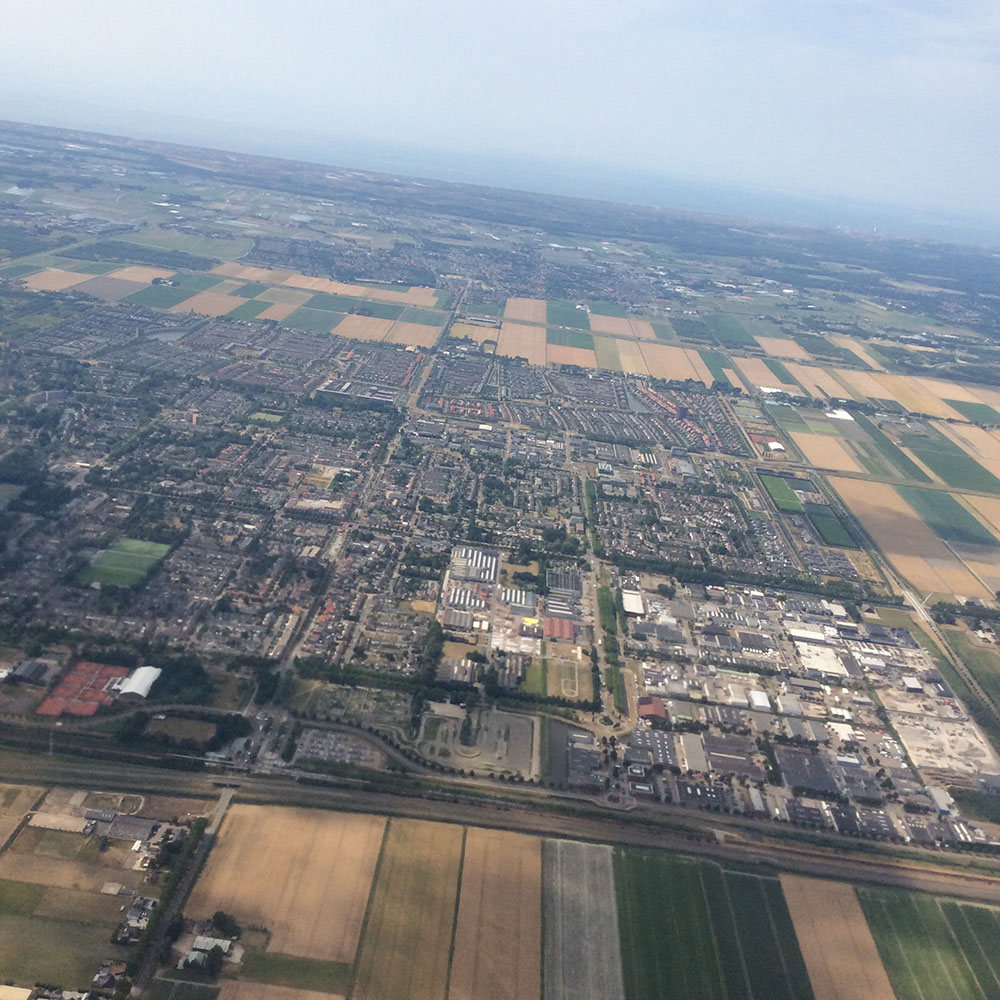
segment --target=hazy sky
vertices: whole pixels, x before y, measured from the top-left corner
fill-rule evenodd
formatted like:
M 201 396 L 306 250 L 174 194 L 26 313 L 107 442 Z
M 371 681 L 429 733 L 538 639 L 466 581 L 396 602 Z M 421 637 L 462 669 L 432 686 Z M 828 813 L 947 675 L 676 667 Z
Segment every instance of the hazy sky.
M 282 0 L 170 0 L 156 4 L 139 0 L 11 0 L 3 5 L 0 35 L 0 117 L 85 127 L 178 138 L 185 119 L 199 119 L 269 131 L 282 150 L 288 133 L 299 133 L 303 147 L 329 149 L 328 162 L 339 163 L 337 136 L 580 166 L 581 170 L 622 168 L 647 174 L 787 192 L 832 195 L 1000 218 L 1000 2 L 996 0 L 478 0 Z

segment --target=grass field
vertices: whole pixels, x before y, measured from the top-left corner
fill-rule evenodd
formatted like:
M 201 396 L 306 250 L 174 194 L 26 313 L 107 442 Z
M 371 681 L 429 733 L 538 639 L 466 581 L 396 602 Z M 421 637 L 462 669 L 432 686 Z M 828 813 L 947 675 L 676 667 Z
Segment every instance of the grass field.
M 219 275 L 184 272 L 175 272 L 170 278 L 176 288 L 186 289 L 190 292 L 199 293 L 210 289 L 219 284 Z
M 771 358 L 765 358 L 764 363 L 781 383 L 787 385 L 794 385 L 798 384 L 796 379 L 792 375 L 787 368 L 781 361 Z
M 726 373 L 726 369 L 731 369 L 731 363 L 725 355 L 717 351 L 703 349 L 698 352 L 712 376 L 717 381 L 728 384 L 730 381 Z
M 855 419 L 857 423 L 868 435 L 879 452 L 904 476 L 916 482 L 926 483 L 931 481 L 925 472 L 921 469 L 890 440 L 887 435 L 870 420 L 860 413 L 854 413 Z
M 813 996 L 788 910 L 778 881 L 722 871 L 717 865 L 621 848 L 615 852 L 616 883 L 626 997 L 630 1000 L 657 1000 L 682 996 L 687 1000 L 793 1000 Z
M 220 992 L 219 987 L 205 984 L 162 978 L 158 978 L 153 980 L 143 994 L 145 1000 L 217 1000 Z
M 736 348 L 743 348 L 748 347 L 755 348 L 759 346 L 742 322 L 735 316 L 725 313 L 717 313 L 705 317 L 705 324 L 718 343 L 723 347 Z
M 269 308 L 271 304 L 265 301 L 252 299 L 242 303 L 227 314 L 228 318 L 239 320 L 253 320 L 262 312 Z
M 1000 709 L 1000 656 L 995 647 L 982 644 L 967 632 L 961 629 L 943 628 L 942 633 L 946 641 L 953 651 L 962 661 L 982 687 L 989 698 Z
M 760 478 L 768 494 L 774 502 L 779 511 L 788 512 L 802 512 L 803 508 L 798 498 L 785 479 L 777 476 L 761 475 Z
M 899 486 L 898 491 L 905 501 L 915 510 L 938 537 L 945 541 L 962 544 L 1000 547 L 1000 542 L 964 507 L 950 493 L 913 487 Z
M 903 435 L 902 441 L 918 459 L 934 472 L 941 480 L 951 487 L 996 492 L 1000 492 L 1000 480 L 981 465 L 958 445 L 933 429 L 928 436 L 912 434 Z
M 42 792 L 41 788 L 27 786 L 9 785 L 0 785 L 0 848 L 13 833 L 24 816 L 35 804 Z
M 194 254 L 233 260 L 246 254 L 253 245 L 252 239 L 235 237 L 215 237 L 183 233 L 168 229 L 158 229 L 148 228 L 134 234 L 130 234 L 130 242 L 141 245 L 183 251 Z
M 1000 425 L 1000 413 L 990 405 L 980 402 L 944 399 L 945 403 L 960 413 L 972 422 L 988 425 Z
M 603 316 L 625 318 L 628 314 L 626 308 L 621 303 L 605 301 L 589 301 L 588 305 L 592 313 Z
M 831 513 L 827 514 L 809 513 L 809 520 L 821 537 L 824 543 L 831 546 L 850 548 L 858 548 L 856 541 L 836 516 Z
M 291 313 L 281 322 L 285 325 L 313 332 L 326 333 L 331 332 L 344 317 L 344 313 L 329 311 L 301 306 Z
M 1000 990 L 1000 955 L 995 948 L 1000 929 L 997 911 L 974 905 L 943 902 L 929 896 L 903 891 L 866 889 L 857 892 L 896 996 L 897 1000 L 954 1000 L 962 998 L 995 998 Z
M 98 582 L 124 586 L 133 586 L 143 581 L 155 565 L 162 560 L 170 551 L 169 545 L 124 538 L 117 541 L 109 548 L 97 554 L 89 567 L 82 572 L 79 578 L 82 583 Z
M 582 330 L 562 330 L 549 328 L 546 335 L 546 342 L 551 345 L 571 347 L 585 349 L 594 349 L 595 344 L 593 335 Z
M 458 888 L 464 845 L 464 831 L 458 827 L 415 820 L 393 819 L 388 827 L 357 964 L 355 985 L 351 1000 L 394 1000 L 407 996 L 430 1000 L 445 1000 Z
M 249 950 L 244 953 L 241 969 L 242 974 L 254 982 L 292 989 L 346 995 L 350 992 L 353 969 L 351 964 L 292 956 L 269 952 Z M 250 996 L 258 997 L 260 993 L 250 992 Z
M 576 302 L 561 300 L 548 300 L 546 308 L 546 322 L 554 326 L 572 327 L 584 330 L 590 330 L 589 318 L 586 309 L 577 308 Z
M 162 309 L 169 309 L 183 302 L 197 294 L 197 289 L 184 288 L 167 285 L 151 285 L 146 288 L 127 296 L 123 301 L 130 304 Z

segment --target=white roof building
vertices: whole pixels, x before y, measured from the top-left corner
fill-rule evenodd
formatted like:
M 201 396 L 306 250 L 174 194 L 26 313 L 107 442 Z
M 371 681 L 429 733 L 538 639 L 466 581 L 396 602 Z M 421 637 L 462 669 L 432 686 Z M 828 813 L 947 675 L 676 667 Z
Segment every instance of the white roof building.
M 622 595 L 623 608 L 626 614 L 641 616 L 645 614 L 645 609 L 642 596 L 639 591 L 623 590 Z
M 162 673 L 161 669 L 146 665 L 136 668 L 125 680 L 121 685 L 119 692 L 119 698 L 147 699 L 153 685 Z

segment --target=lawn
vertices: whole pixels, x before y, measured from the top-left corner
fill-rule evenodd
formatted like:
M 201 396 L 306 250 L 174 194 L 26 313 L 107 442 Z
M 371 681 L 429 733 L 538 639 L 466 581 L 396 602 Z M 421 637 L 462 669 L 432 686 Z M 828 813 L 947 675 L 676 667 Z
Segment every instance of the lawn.
M 548 328 L 546 338 L 548 344 L 586 349 L 594 349 L 595 344 L 593 335 L 582 330 L 556 329 Z
M 995 910 L 969 904 L 943 903 L 931 896 L 899 890 L 880 890 L 864 888 L 857 892 L 897 1000 L 953 1000 L 958 997 L 997 997 L 997 961 L 995 945 L 1000 929 L 1000 921 Z
M 544 658 L 538 659 L 533 658 L 531 665 L 527 668 L 522 688 L 527 693 L 543 697 L 547 695 L 547 662 Z
M 162 309 L 168 309 L 185 301 L 197 293 L 197 289 L 185 288 L 162 285 L 151 285 L 126 297 L 123 301 L 130 304 Z
M 949 493 L 915 487 L 899 486 L 897 490 L 903 498 L 920 516 L 931 529 L 944 541 L 959 544 L 980 545 L 998 547 L 1000 543 L 980 522 Z
M 590 329 L 589 317 L 586 310 L 578 308 L 575 302 L 564 300 L 549 300 L 547 304 L 546 317 L 549 324 L 556 326 L 571 327 L 586 330 Z
M 785 479 L 776 476 L 760 475 L 761 480 L 768 494 L 774 502 L 779 511 L 788 512 L 802 512 L 803 508 L 801 503 L 794 492 L 789 486 Z
M 945 399 L 944 402 L 963 415 L 971 422 L 988 425 L 995 425 L 1000 424 L 1000 414 L 997 410 L 985 403 Z
M 98 553 L 89 566 L 80 574 L 79 581 L 84 584 L 93 582 L 113 584 L 120 586 L 133 586 L 143 581 L 153 567 L 169 553 L 169 545 L 124 538 L 117 541 L 109 548 Z

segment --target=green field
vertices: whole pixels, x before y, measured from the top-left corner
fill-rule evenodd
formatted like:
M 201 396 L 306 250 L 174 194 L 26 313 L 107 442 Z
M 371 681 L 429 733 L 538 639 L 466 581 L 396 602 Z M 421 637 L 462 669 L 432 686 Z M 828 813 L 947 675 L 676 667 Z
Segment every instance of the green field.
M 942 540 L 951 543 L 1000 547 L 1000 542 L 965 508 L 949 493 L 916 487 L 898 486 L 897 490 L 904 499 Z
M 530 694 L 543 697 L 547 695 L 547 661 L 543 658 L 533 658 L 530 666 L 527 668 L 521 689 Z
M 85 584 L 93 582 L 112 584 L 123 587 L 134 586 L 142 582 L 155 565 L 167 555 L 170 549 L 169 545 L 124 538 L 117 541 L 109 548 L 97 554 L 89 566 L 80 574 L 79 581 Z
M 577 308 L 575 302 L 560 300 L 547 300 L 547 323 L 556 326 L 572 327 L 584 330 L 590 330 L 589 317 L 586 310 Z
M 836 516 L 832 512 L 828 514 L 809 514 L 809 520 L 821 537 L 826 545 L 857 549 L 858 545 L 852 536 Z
M 944 402 L 963 415 L 971 422 L 989 425 L 1000 425 L 1000 414 L 993 407 L 981 402 L 973 402 L 945 399 Z
M 801 387 L 797 380 L 793 377 L 787 368 L 781 361 L 770 358 L 764 358 L 764 363 L 776 378 L 784 385 L 792 385 Z
M 147 229 L 131 235 L 130 242 L 145 246 L 184 251 L 189 253 L 233 260 L 246 254 L 253 247 L 253 240 L 249 238 L 229 237 L 215 237 L 183 233 L 168 229 Z
M 756 341 L 743 324 L 737 317 L 726 313 L 717 313 L 705 317 L 705 323 L 717 342 L 724 347 L 732 348 L 759 347 Z
M 308 301 L 305 308 L 330 312 L 338 312 L 348 314 L 357 312 L 368 315 L 389 320 L 395 320 L 400 318 L 405 310 L 402 306 L 336 294 L 322 293 L 317 293 Z
M 156 978 L 142 994 L 148 1000 L 216 1000 L 220 991 L 220 987 L 211 985 L 164 978 Z
M 618 348 L 618 340 L 610 337 L 597 335 L 593 337 L 594 348 L 598 367 L 607 371 L 623 371 Z
M 724 372 L 726 368 L 732 369 L 732 363 L 728 357 L 720 352 L 706 349 L 699 349 L 699 353 L 710 373 L 716 381 L 726 384 L 732 384 Z
M 124 302 L 136 305 L 161 309 L 168 309 L 179 304 L 192 297 L 196 293 L 197 289 L 184 288 L 167 285 L 151 285 L 124 298 Z
M 220 283 L 222 279 L 217 275 L 211 274 L 180 272 L 176 272 L 168 279 L 178 288 L 187 289 L 189 293 L 198 293 L 209 289 Z
M 242 303 L 227 314 L 227 318 L 239 320 L 252 320 L 269 307 L 270 303 L 264 301 L 251 299 Z
M 414 307 L 406 307 L 398 317 L 401 322 L 413 323 L 440 328 L 444 327 L 448 319 L 448 314 Z M 369 303 L 365 305 L 369 307 L 386 308 L 386 304 Z M 381 313 L 372 311 L 372 315 L 384 315 Z
M 788 484 L 785 479 L 776 476 L 760 475 L 761 480 L 768 494 L 774 502 L 779 511 L 800 513 L 804 510 L 798 498 Z
M 1000 927 L 997 911 L 976 905 L 941 901 L 930 896 L 898 890 L 882 890 L 859 888 L 857 892 L 894 991 L 898 1000 L 955 1000 L 959 998 L 994 998 L 1000 996 L 1000 953 L 995 949 Z
M 587 303 L 591 312 L 598 315 L 622 318 L 626 318 L 628 314 L 625 306 L 620 303 L 604 301 L 591 301 Z
M 249 950 L 244 953 L 241 971 L 246 978 L 255 982 L 326 993 L 349 994 L 354 970 L 349 964 L 283 955 L 278 953 Z
M 906 434 L 902 436 L 901 443 L 910 448 L 913 454 L 949 486 L 956 488 L 1000 492 L 1000 480 L 977 462 L 956 444 L 936 431 L 931 430 L 928 435 Z
M 778 880 L 727 872 L 714 864 L 620 848 L 615 853 L 616 890 L 626 997 L 630 1000 L 752 1000 L 809 1000 L 813 994 Z
M 586 349 L 595 349 L 595 343 L 593 335 L 582 330 L 555 329 L 549 328 L 546 335 L 546 340 L 548 344 Z
M 930 478 L 878 427 L 860 412 L 853 415 L 857 423 L 867 434 L 880 453 L 904 476 L 916 482 L 931 483 Z
M 714 338 L 705 323 L 700 319 L 696 319 L 676 317 L 671 317 L 670 323 L 680 338 L 711 343 Z
M 657 339 L 662 342 L 675 345 L 679 343 L 679 339 L 675 330 L 670 322 L 664 319 L 650 322 Z
M 295 310 L 281 321 L 282 324 L 300 329 L 322 333 L 328 333 L 346 317 L 344 313 L 334 312 L 302 306 Z
M 78 273 L 82 273 L 94 275 L 103 275 L 118 269 L 120 265 L 113 263 L 95 262 L 74 264 L 72 270 Z
M 271 424 L 279 423 L 283 418 L 283 414 L 269 411 L 255 411 L 249 415 L 249 420 L 259 422 Z
M 22 263 L 8 266 L 0 269 L 0 278 L 14 279 L 20 277 L 36 272 L 42 269 L 40 266 L 34 264 Z
M 764 410 L 775 422 L 781 428 L 791 431 L 808 432 L 812 430 L 795 407 L 786 403 L 769 403 L 764 403 Z
M 259 282 L 248 282 L 240 287 L 232 294 L 242 298 L 252 299 L 266 291 L 271 286 L 267 284 Z
M 966 632 L 945 627 L 942 632 L 947 643 L 972 674 L 995 705 L 1000 708 L 1000 657 L 993 647 L 982 645 L 972 638 Z

